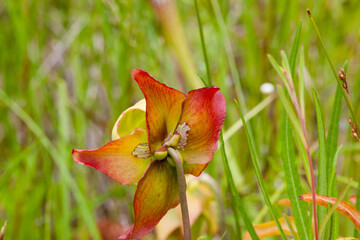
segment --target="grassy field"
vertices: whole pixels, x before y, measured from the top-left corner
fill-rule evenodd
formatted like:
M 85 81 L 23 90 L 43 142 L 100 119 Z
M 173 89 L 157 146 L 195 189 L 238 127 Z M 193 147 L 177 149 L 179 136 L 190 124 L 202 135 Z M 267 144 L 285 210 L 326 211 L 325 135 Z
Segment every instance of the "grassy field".
M 335 187 L 321 185 L 317 190 L 340 196 L 346 188 L 342 198 L 346 201 L 359 190 L 360 168 L 360 144 L 352 136 L 351 128 L 347 120 L 351 115 L 347 104 L 335 97 L 337 85 L 333 72 L 306 11 L 309 7 L 316 22 L 336 71 L 348 60 L 346 76 L 354 114 L 360 121 L 360 44 L 360 2 L 354 0 L 304 1 L 270 0 L 266 1 L 198 0 L 198 13 L 193 0 L 176 1 L 176 5 L 160 3 L 165 1 L 128 1 L 106 0 L 78 1 L 60 0 L 56 1 L 0 0 L 0 225 L 8 221 L 4 239 L 101 239 L 99 230 L 109 232 L 110 220 L 122 224 L 124 232 L 133 221 L 132 201 L 136 186 L 122 186 L 100 172 L 74 163 L 70 153 L 73 148 L 96 148 L 110 141 L 112 127 L 121 112 L 142 98 L 141 92 L 131 77 L 131 69 L 141 68 L 158 80 L 184 92 L 209 84 L 219 86 L 227 102 L 227 113 L 223 129 L 226 154 L 240 202 L 252 223 L 257 224 L 280 218 L 283 214 L 294 215 L 292 208 L 276 205 L 277 200 L 290 197 L 288 191 L 292 186 L 287 174 L 291 165 L 298 176 L 297 184 L 302 193 L 311 191 L 306 169 L 307 160 L 299 131 L 291 120 L 287 120 L 284 102 L 280 100 L 277 84 L 286 89 L 281 78 L 269 61 L 267 53 L 282 65 L 280 50 L 284 50 L 290 61 L 294 84 L 304 117 L 315 178 L 318 183 L 330 182 L 330 171 L 336 170 Z M 230 186 L 220 148 L 205 171 L 214 179 L 221 194 L 215 194 L 218 213 L 209 217 L 217 219 L 214 224 L 220 229 L 213 234 L 199 227 L 203 239 L 240 239 L 247 230 Z M 341 215 L 339 220 L 332 219 L 332 223 L 338 223 L 340 236 L 355 236 L 354 226 L 350 220 Z M 293 142 L 293 135 L 296 141 L 295 148 L 285 148 L 292 161 L 290 167 L 284 163 L 284 139 Z M 251 132 L 247 134 L 241 124 L 240 112 L 233 98 L 238 99 L 241 110 L 248 117 L 247 126 Z M 263 83 L 270 83 L 276 88 L 272 94 L 264 93 L 259 89 Z M 298 45 L 293 44 L 300 20 L 302 24 Z M 327 231 L 337 227 L 327 225 L 323 238 L 336 238 Z M 331 133 L 335 140 L 329 147 L 330 126 L 339 126 Z M 318 207 L 321 220 L 326 214 L 326 208 Z M 261 191 L 257 177 L 261 177 L 266 191 Z M 300 46 L 297 55 L 290 54 L 294 46 Z M 271 199 L 271 212 L 263 197 Z M 340 114 L 340 120 L 332 119 L 333 112 Z M 311 211 L 310 203 L 299 209 Z M 203 46 L 206 50 L 207 60 L 204 59 Z M 330 166 L 335 158 L 336 169 Z M 199 26 L 197 12 L 202 20 Z M 335 152 L 341 144 L 340 149 L 334 159 Z M 201 41 L 200 28 L 205 41 Z M 106 219 L 108 224 L 98 224 Z M 258 167 L 253 168 L 252 159 Z M 253 137 L 249 145 L 248 136 Z M 313 96 L 312 88 L 318 97 Z

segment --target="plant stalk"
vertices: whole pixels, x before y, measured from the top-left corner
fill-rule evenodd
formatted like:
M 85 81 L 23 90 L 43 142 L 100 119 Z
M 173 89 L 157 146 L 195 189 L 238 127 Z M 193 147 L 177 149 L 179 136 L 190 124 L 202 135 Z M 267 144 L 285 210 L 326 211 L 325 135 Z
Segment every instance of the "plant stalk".
M 285 71 L 283 72 L 285 77 L 288 81 L 289 85 L 288 91 L 292 102 L 298 115 L 302 129 L 305 140 L 304 145 L 306 152 L 309 164 L 310 174 L 311 179 L 312 201 L 316 200 L 315 178 L 314 177 L 312 160 L 310 151 L 310 147 L 307 133 L 306 129 L 306 125 L 305 118 L 302 114 L 302 112 L 298 103 L 296 93 L 291 76 Z M 315 235 L 315 239 L 318 240 L 319 238 L 318 229 L 317 212 L 317 208 L 316 203 L 313 202 L 312 205 L 313 211 L 314 231 Z
M 350 112 L 352 116 L 353 120 L 357 126 L 359 126 L 354 110 L 352 106 L 350 95 L 346 91 L 342 86 L 342 83 L 336 71 L 334 66 L 326 49 L 325 44 L 321 36 L 319 29 L 318 29 L 314 19 L 309 9 L 307 9 L 307 12 L 310 19 L 317 35 L 320 41 L 322 47 L 329 62 L 333 73 L 340 88 L 341 88 L 342 92 L 343 95 Z
M 191 231 L 190 224 L 188 207 L 186 195 L 186 182 L 184 172 L 181 155 L 176 150 L 172 148 L 168 148 L 168 152 L 169 154 L 173 159 L 175 163 L 176 169 L 179 188 L 180 202 L 181 206 L 182 218 L 184 235 L 184 239 L 187 240 L 191 240 Z

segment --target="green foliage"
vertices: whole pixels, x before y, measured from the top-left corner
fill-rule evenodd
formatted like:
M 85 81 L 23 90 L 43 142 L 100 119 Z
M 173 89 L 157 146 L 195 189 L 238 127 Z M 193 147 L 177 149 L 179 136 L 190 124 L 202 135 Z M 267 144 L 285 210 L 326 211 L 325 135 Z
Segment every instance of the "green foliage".
M 0 1 L 0 154 L 0 225 L 8 219 L 5 239 L 56 239 L 100 239 L 97 221 L 108 219 L 127 225 L 133 222 L 132 197 L 136 187 L 125 188 L 93 169 L 76 165 L 71 158 L 71 148 L 96 148 L 109 141 L 112 127 L 121 112 L 143 97 L 131 78 L 131 70 L 136 67 L 145 70 L 161 81 L 185 92 L 192 88 L 180 63 L 186 61 L 178 57 L 173 45 L 167 41 L 156 11 L 149 1 L 82 0 L 38 1 Z M 220 207 L 218 216 L 220 228 L 218 235 L 230 239 L 252 229 L 254 218 L 260 223 L 272 220 L 283 212 L 288 216 L 294 216 L 300 239 L 312 239 L 308 231 L 310 219 L 305 210 L 311 207 L 297 200 L 299 194 L 310 191 L 309 184 L 310 169 L 307 161 L 301 124 L 287 93 L 287 80 L 280 66 L 291 74 L 300 108 L 304 116 L 315 170 L 323 193 L 333 196 L 343 193 L 349 178 L 353 178 L 343 199 L 348 202 L 348 195 L 360 194 L 359 186 L 360 150 L 359 143 L 353 140 L 347 119 L 351 116 L 355 123 L 359 114 L 359 83 L 360 69 L 356 60 L 360 58 L 360 53 L 357 49 L 359 35 L 360 5 L 359 1 L 252 1 L 186 0 L 176 2 L 180 21 L 190 54 L 189 63 L 206 85 L 218 85 L 227 100 L 227 114 L 224 126 L 225 143 L 220 139 L 220 149 L 205 171 L 218 182 Z M 324 213 L 329 219 L 325 232 L 335 239 L 339 236 L 354 236 L 353 225 L 336 213 Z M 342 87 L 336 71 L 349 58 L 347 78 L 352 104 Z M 250 113 L 246 125 L 252 132 L 251 144 L 246 144 L 249 134 L 244 134 L 234 98 L 238 99 L 245 116 Z M 306 6 L 311 9 L 322 37 L 320 42 L 306 14 Z M 290 199 L 293 208 L 287 208 L 270 201 L 272 195 Z M 271 97 L 260 91 L 260 86 L 266 82 L 277 85 Z M 315 108 L 312 99 L 311 87 L 318 93 Z M 287 185 L 286 191 L 278 191 L 280 187 Z M 322 53 L 321 46 L 326 46 L 326 54 Z M 347 104 L 342 107 L 342 96 Z M 288 61 L 285 52 L 290 53 Z
M 307 214 L 307 208 L 305 203 L 299 200 L 299 197 L 304 191 L 301 186 L 301 184 L 297 166 L 296 163 L 294 142 L 290 125 L 289 120 L 285 112 L 282 120 L 282 146 L 281 150 L 284 172 L 286 177 L 287 187 L 287 191 L 292 207 L 296 225 L 300 239 L 311 239 L 311 234 L 308 230 L 310 225 L 310 220 Z
M 318 138 L 319 147 L 318 148 L 318 179 L 317 192 L 318 194 L 327 196 L 328 192 L 328 180 L 329 182 L 328 173 L 329 163 L 326 155 L 325 136 L 325 130 L 322 111 L 320 105 L 316 92 L 312 89 L 315 106 L 317 122 Z M 318 208 L 318 221 L 321 222 L 324 218 L 328 209 L 326 208 Z

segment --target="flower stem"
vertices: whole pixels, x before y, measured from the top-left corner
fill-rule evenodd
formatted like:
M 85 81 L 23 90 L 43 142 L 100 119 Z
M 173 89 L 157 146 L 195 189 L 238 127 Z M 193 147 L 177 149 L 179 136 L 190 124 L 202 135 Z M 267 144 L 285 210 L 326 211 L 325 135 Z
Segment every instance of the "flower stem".
M 176 150 L 172 148 L 168 148 L 168 152 L 169 154 L 174 160 L 176 168 L 178 183 L 179 187 L 179 191 L 181 208 L 183 225 L 184 237 L 185 240 L 191 240 L 190 222 L 186 195 L 186 184 L 184 172 L 182 162 L 182 158 L 180 154 Z

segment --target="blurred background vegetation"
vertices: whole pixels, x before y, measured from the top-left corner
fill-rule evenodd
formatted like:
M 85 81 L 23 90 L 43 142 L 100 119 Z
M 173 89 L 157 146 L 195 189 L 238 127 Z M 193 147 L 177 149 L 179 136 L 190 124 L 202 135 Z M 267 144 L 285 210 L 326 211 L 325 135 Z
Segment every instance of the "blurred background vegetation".
M 121 112 L 142 98 L 141 92 L 131 77 L 132 68 L 141 68 L 158 80 L 185 92 L 203 85 L 201 80 L 208 81 L 203 55 L 194 0 L 163 1 L 79 0 L 2 0 L 0 6 L 0 226 L 7 219 L 6 239 L 90 239 L 99 239 L 99 231 L 125 231 L 132 222 L 132 198 L 136 186 L 124 187 L 97 171 L 74 164 L 71 155 L 72 148 L 95 148 L 110 141 L 112 126 Z M 219 86 L 227 101 L 227 116 L 224 126 L 226 145 L 232 172 L 239 192 L 251 219 L 258 223 L 270 220 L 258 188 L 251 163 L 247 141 L 242 129 L 231 132 L 227 131 L 241 118 L 232 99 L 237 96 L 240 82 L 248 111 L 253 108 L 268 96 L 259 90 L 264 82 L 276 84 L 279 80 L 267 59 L 267 52 L 279 60 L 279 52 L 282 48 L 289 54 L 298 21 L 303 19 L 303 29 L 300 44 L 304 47 L 306 71 L 305 77 L 307 127 L 316 167 L 317 145 L 316 117 L 310 88 L 317 90 L 324 114 L 325 126 L 328 126 L 336 84 L 305 10 L 311 8 L 336 69 L 349 59 L 347 78 L 351 96 L 359 120 L 360 77 L 360 2 L 355 0 L 292 1 L 284 0 L 197 0 L 201 18 L 213 84 Z M 281 103 L 276 99 L 267 103 L 265 110 L 258 112 L 251 122 L 262 161 L 261 170 L 268 191 L 274 200 L 287 197 L 280 156 L 280 135 Z M 353 141 L 347 121 L 349 114 L 344 106 L 341 116 L 339 142 L 344 145 L 338 166 L 338 188 L 343 189 L 348 177 L 353 177 L 349 194 L 355 194 L 360 172 L 359 145 Z M 234 216 L 220 154 L 217 153 L 205 171 L 212 176 L 220 187 L 220 230 L 217 235 L 237 236 L 234 222 L 239 219 Z M 354 228 L 345 218 L 340 229 L 342 235 L 351 236 Z M 305 189 L 307 185 L 303 175 Z

